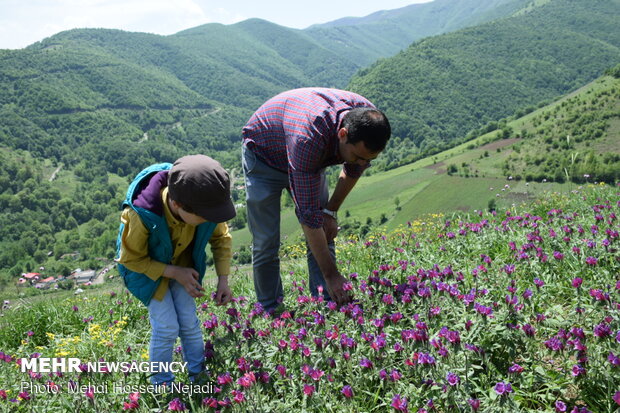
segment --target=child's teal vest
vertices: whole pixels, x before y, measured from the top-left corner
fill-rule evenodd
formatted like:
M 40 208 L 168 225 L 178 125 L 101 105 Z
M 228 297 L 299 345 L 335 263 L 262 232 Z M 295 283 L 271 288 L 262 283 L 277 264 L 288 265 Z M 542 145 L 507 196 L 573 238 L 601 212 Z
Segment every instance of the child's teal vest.
M 133 202 L 135 198 L 148 182 L 156 173 L 168 170 L 173 166 L 169 163 L 162 163 L 153 165 L 140 172 L 129 186 L 126 197 L 122 205 L 121 210 L 128 206 L 135 210 L 150 233 L 148 243 L 149 256 L 156 261 L 171 264 L 173 253 L 173 247 L 167 223 L 164 216 L 147 209 L 135 206 Z M 161 276 L 156 282 L 144 274 L 131 271 L 122 264 L 118 264 L 118 269 L 128 290 L 143 303 L 148 306 L 156 290 L 161 282 Z M 217 224 L 209 221 L 196 227 L 193 251 L 192 255 L 195 268 L 199 275 L 199 283 L 202 283 L 206 268 L 206 246 Z M 120 255 L 121 240 L 125 224 L 121 223 L 117 240 L 117 259 Z M 156 195 L 159 196 L 159 190 Z

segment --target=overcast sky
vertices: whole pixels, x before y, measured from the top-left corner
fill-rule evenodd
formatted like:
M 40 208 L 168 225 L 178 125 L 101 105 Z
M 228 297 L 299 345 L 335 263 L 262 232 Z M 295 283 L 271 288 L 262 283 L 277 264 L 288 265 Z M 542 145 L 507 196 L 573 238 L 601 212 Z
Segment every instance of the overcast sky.
M 305 28 L 313 24 L 326 22 L 349 16 L 361 17 L 379 10 L 393 9 L 416 3 L 423 3 L 431 0 L 242 0 L 0 0 L 0 49 L 15 49 L 22 48 L 61 31 L 77 28 L 110 28 L 167 35 L 189 28 L 212 22 L 231 24 L 250 18 L 257 17 L 291 28 Z

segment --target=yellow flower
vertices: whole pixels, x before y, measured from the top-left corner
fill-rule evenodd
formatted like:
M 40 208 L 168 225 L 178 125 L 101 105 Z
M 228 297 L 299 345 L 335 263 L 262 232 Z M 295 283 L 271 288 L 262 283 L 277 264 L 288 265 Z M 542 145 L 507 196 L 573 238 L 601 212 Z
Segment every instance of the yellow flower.
M 54 340 L 55 339 L 55 335 L 53 333 L 47 332 L 46 333 L 47 337 L 51 340 Z

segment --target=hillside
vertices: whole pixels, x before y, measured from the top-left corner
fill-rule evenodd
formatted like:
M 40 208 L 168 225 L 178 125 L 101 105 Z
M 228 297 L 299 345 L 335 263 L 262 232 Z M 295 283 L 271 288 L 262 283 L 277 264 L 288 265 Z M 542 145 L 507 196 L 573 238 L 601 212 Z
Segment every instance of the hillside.
M 513 0 L 457 1 L 437 0 L 430 3 L 380 13 L 360 19 L 297 30 L 254 19 L 232 25 L 208 24 L 167 36 L 99 29 L 82 29 L 63 32 L 21 50 L 0 50 L 0 112 L 4 120 L 0 126 L 0 143 L 11 148 L 28 150 L 34 155 L 71 168 L 82 161 L 124 176 L 134 174 L 143 164 L 172 159 L 191 151 L 209 152 L 231 168 L 238 162 L 239 131 L 253 110 L 266 99 L 285 89 L 311 85 L 345 87 L 354 73 L 377 58 L 389 56 L 417 39 L 512 13 L 526 2 Z M 398 136 L 403 139 L 403 146 L 413 145 L 399 112 L 386 106 Z
M 531 0 L 437 0 L 427 3 L 411 5 L 397 9 L 379 11 L 364 17 L 352 17 L 340 19 L 320 25 L 314 25 L 304 30 L 305 33 L 330 50 L 364 66 L 369 65 L 378 59 L 392 56 L 408 46 L 416 40 L 457 30 L 465 27 L 472 26 L 510 15 L 527 5 Z
M 518 110 L 535 106 L 542 101 L 556 98 L 589 82 L 620 61 L 620 34 L 617 23 L 620 18 L 620 0 L 608 0 L 589 2 L 566 0 L 552 0 L 527 9 L 511 17 L 444 35 L 425 39 L 414 44 L 394 57 L 382 60 L 356 74 L 348 88 L 366 96 L 389 113 L 395 135 L 407 143 L 412 142 L 416 147 L 407 149 L 404 154 L 397 148 L 392 152 L 390 162 L 396 164 L 415 158 L 416 153 L 429 154 L 435 148 L 447 145 L 464 137 L 471 130 L 513 114 Z

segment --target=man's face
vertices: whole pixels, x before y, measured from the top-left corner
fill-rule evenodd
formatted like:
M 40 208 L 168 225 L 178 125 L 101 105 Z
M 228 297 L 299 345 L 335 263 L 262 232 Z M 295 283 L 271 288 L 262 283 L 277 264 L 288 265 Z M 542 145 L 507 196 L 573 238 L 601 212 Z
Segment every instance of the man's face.
M 340 155 L 345 162 L 364 166 L 368 165 L 371 161 L 377 158 L 380 152 L 373 152 L 367 149 L 363 141 L 355 143 L 347 143 L 347 131 L 345 128 L 341 128 L 338 133 L 339 143 L 339 151 Z

